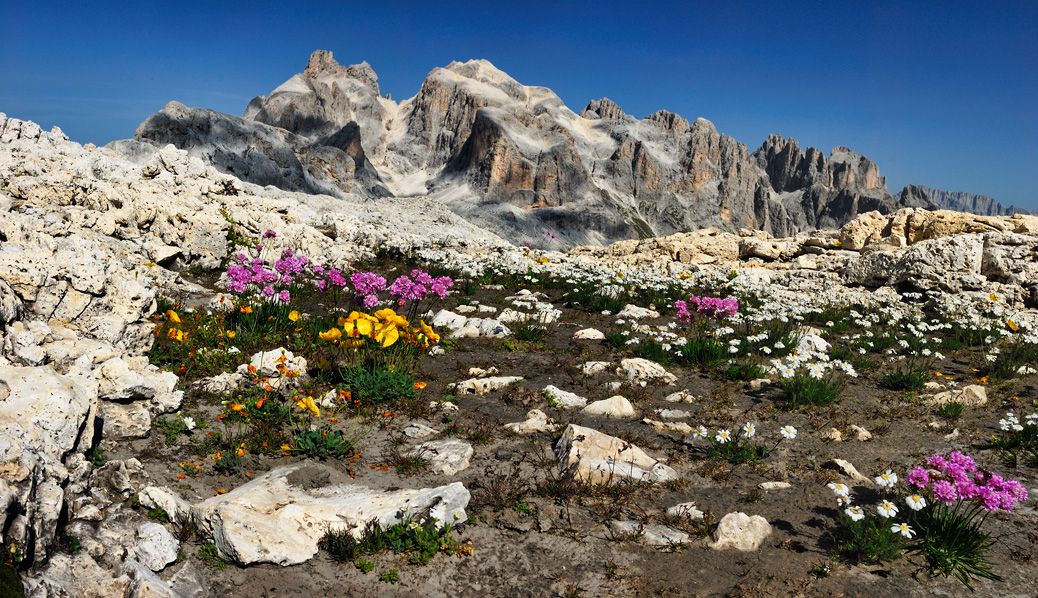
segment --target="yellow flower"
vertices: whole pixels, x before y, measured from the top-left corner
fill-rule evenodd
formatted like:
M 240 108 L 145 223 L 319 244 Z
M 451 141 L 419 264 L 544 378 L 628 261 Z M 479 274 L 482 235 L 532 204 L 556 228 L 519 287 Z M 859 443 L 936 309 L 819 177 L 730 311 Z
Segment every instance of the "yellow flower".
M 300 313 L 296 310 L 292 310 L 288 315 L 288 319 L 293 322 L 299 321 L 300 317 Z
M 990 293 L 989 295 L 989 299 L 994 302 L 999 300 L 996 294 L 994 293 Z
M 432 343 L 436 343 L 440 341 L 440 336 L 428 325 L 424 321 L 420 320 L 419 327 L 422 334 Z
M 422 390 L 427 387 L 427 382 L 423 381 L 416 381 L 413 386 L 415 390 Z
M 280 448 L 284 451 L 289 451 L 291 450 L 291 446 L 288 444 L 282 444 Z
M 177 312 L 172 309 L 167 311 L 165 315 L 169 321 L 175 324 L 181 324 L 182 322 Z
M 320 339 L 327 341 L 336 341 L 340 339 L 342 335 L 342 331 L 334 327 L 326 331 L 319 333 Z
M 539 264 L 546 264 L 550 262 L 549 258 L 545 257 L 540 257 L 535 260 Z
M 1020 328 L 1019 327 L 1012 319 L 1008 319 L 1006 323 L 1006 324 L 1010 331 L 1015 332 L 1013 333 L 1018 332 Z
M 243 411 L 245 409 L 245 405 L 240 403 L 233 403 L 230 407 L 232 411 L 239 412 Z
M 312 396 L 307 395 L 300 397 L 295 404 L 301 409 L 310 412 L 315 417 L 320 417 L 321 412 L 314 399 Z
M 245 452 L 244 448 L 240 446 L 236 451 L 236 455 L 239 457 L 243 457 L 245 456 Z
M 167 334 L 169 338 L 181 344 L 185 342 L 187 338 L 187 333 L 182 330 L 175 328 L 170 328 Z
M 390 325 L 402 327 L 407 327 L 409 323 L 405 318 L 399 315 L 393 310 L 389 308 L 385 308 L 374 313 L 374 316 L 379 320 Z
M 240 308 L 240 312 L 243 314 L 250 314 L 254 311 L 253 310 L 251 306 L 245 305 Z
M 373 337 L 384 348 L 393 345 L 399 338 L 399 329 L 394 325 L 387 326 L 382 326 Z
M 236 332 L 232 330 L 228 330 L 225 334 L 228 339 L 234 339 L 236 335 Z

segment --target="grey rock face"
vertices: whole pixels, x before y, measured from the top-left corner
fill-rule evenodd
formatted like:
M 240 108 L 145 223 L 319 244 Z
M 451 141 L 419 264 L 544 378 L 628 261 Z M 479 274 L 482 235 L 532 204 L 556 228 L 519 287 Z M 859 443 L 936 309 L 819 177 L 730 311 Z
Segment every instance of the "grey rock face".
M 758 229 L 782 237 L 800 231 L 839 226 L 870 210 L 888 214 L 903 206 L 931 208 L 941 202 L 977 209 L 996 209 L 980 200 L 952 199 L 917 190 L 892 197 L 875 162 L 847 148 L 837 147 L 827 156 L 815 148 L 801 149 L 796 141 L 772 134 L 756 151 L 723 134 L 704 118 L 691 121 L 664 109 L 638 120 L 608 98 L 593 100 L 578 115 L 548 88 L 523 85 L 484 60 L 457 62 L 431 70 L 415 96 L 399 103 L 381 96 L 377 76 L 368 63 L 341 66 L 328 51 L 314 51 L 305 70 L 249 104 L 241 118 L 171 104 L 140 126 L 135 139 L 155 144 L 173 144 L 246 181 L 293 190 L 346 197 L 429 196 L 465 218 L 512 241 L 554 247 L 665 235 L 712 226 L 725 230 Z M 124 142 L 114 145 L 125 152 L 140 152 L 140 148 Z
M 135 140 L 153 145 L 157 148 L 171 144 L 209 162 L 221 171 L 246 181 L 261 185 L 273 185 L 286 190 L 337 195 L 355 193 L 372 196 L 387 195 L 377 173 L 367 160 L 360 139 L 360 127 L 354 122 L 347 123 L 327 136 L 315 141 L 292 133 L 285 129 L 204 109 L 189 108 L 177 102 L 170 102 L 160 111 L 143 122 L 135 132 Z M 145 154 L 146 148 L 130 148 L 131 142 L 117 142 L 115 148 Z

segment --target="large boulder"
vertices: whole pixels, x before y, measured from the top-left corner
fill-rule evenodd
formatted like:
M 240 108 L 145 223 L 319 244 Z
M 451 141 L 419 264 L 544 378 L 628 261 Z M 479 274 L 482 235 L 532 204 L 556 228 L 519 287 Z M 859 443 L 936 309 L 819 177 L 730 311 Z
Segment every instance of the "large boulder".
M 614 484 L 626 479 L 643 482 L 662 482 L 678 479 L 677 472 L 629 442 L 603 433 L 593 429 L 571 424 L 564 431 L 556 446 L 555 452 L 564 473 L 581 481 L 592 484 Z
M 222 555 L 241 564 L 264 563 L 291 565 L 307 561 L 317 553 L 319 541 L 329 529 L 345 530 L 360 538 L 368 524 L 374 521 L 384 529 L 409 517 L 420 519 L 430 517 L 444 524 L 454 524 L 466 521 L 465 509 L 471 496 L 461 483 L 422 489 L 379 490 L 352 483 L 342 472 L 327 466 L 310 463 L 298 463 L 275 469 L 223 495 L 207 499 L 192 508 L 193 519 L 203 533 L 212 537 Z

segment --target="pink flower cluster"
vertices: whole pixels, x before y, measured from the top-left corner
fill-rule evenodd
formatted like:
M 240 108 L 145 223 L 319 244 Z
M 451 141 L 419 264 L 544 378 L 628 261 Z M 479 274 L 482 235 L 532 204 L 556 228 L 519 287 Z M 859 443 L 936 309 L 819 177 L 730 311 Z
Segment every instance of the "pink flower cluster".
M 997 474 L 979 469 L 974 459 L 958 451 L 954 451 L 945 455 L 934 454 L 927 459 L 926 467 L 920 466 L 912 467 L 905 480 L 908 485 L 921 490 L 928 490 L 936 500 L 949 504 L 958 501 L 977 501 L 986 511 L 1011 511 L 1017 503 L 1026 500 L 1028 495 L 1026 488 L 1018 480 L 1008 480 Z
M 693 314 L 690 305 L 698 313 L 717 319 L 722 319 L 734 316 L 738 313 L 739 307 L 738 299 L 731 297 L 722 298 L 714 297 L 702 297 L 691 295 L 687 303 L 682 300 L 675 301 L 674 306 L 678 320 L 691 321 Z
M 412 269 L 410 276 L 404 275 L 394 280 L 389 290 L 390 296 L 396 299 L 402 305 L 409 302 L 419 302 L 428 297 L 434 295 L 441 299 L 445 298 L 449 290 L 453 285 L 453 280 L 448 276 L 434 277 L 420 269 Z
M 385 278 L 372 272 L 352 273 L 350 280 L 357 294 L 357 301 L 367 308 L 374 308 L 378 303 L 378 293 L 386 290 L 387 282 Z
M 434 297 L 445 298 L 454 281 L 448 276 L 435 277 L 420 269 L 413 269 L 409 274 L 398 277 L 388 286 L 386 278 L 373 272 L 355 272 L 347 278 L 340 270 L 315 263 L 303 255 L 298 255 L 294 249 L 284 249 L 279 258 L 271 265 L 262 257 L 263 245 L 258 243 L 255 249 L 260 257 L 251 257 L 243 253 L 236 254 L 234 262 L 226 269 L 226 287 L 228 291 L 239 295 L 254 294 L 286 303 L 291 299 L 290 287 L 312 286 L 321 291 L 350 286 L 356 292 L 355 301 L 367 308 L 375 308 L 379 302 L 379 294 L 388 290 L 390 296 L 401 306 L 410 303 L 415 310 L 423 299 Z M 277 238 L 277 232 L 268 230 L 261 235 L 265 239 Z

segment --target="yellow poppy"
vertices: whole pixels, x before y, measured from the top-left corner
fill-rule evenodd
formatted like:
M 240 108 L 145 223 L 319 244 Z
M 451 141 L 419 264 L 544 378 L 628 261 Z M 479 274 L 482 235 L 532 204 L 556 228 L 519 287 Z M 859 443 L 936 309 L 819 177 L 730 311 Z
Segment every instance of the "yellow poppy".
M 327 341 L 336 341 L 340 339 L 342 335 L 342 331 L 337 328 L 332 328 L 326 331 L 319 333 L 320 339 Z
M 171 309 L 172 310 L 167 310 L 166 315 L 167 319 L 171 322 L 175 324 L 180 324 L 182 322 L 177 312 Z
M 435 332 L 433 328 L 428 325 L 422 320 L 420 320 L 419 325 L 420 330 L 423 335 L 431 342 L 436 343 L 440 341 L 440 336 Z
M 1013 333 L 1018 332 L 1020 328 L 1019 327 L 1012 319 L 1008 319 L 1006 323 L 1010 331 L 1015 332 Z
M 228 330 L 225 334 L 228 339 L 234 339 L 236 336 L 236 332 L 232 330 Z
M 384 348 L 391 346 L 399 339 L 399 329 L 395 326 L 383 326 L 378 330 L 373 338 Z
M 299 321 L 300 317 L 300 313 L 296 310 L 292 310 L 288 315 L 288 319 L 293 322 Z

